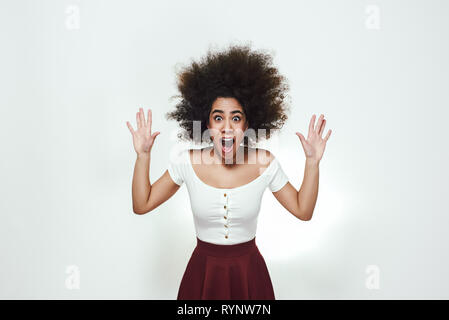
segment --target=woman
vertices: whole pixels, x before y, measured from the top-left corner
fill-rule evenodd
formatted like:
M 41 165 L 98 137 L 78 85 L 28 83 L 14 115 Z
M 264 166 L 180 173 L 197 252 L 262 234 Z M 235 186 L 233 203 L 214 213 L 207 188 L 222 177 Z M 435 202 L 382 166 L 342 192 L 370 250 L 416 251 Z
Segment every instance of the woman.
M 152 114 L 149 108 L 147 121 L 142 107 L 136 115 L 137 131 L 127 122 L 137 155 L 132 186 L 133 209 L 136 214 L 144 214 L 153 210 L 172 196 L 185 181 L 188 189 L 195 225 L 197 244 L 186 267 L 179 289 L 177 299 L 276 299 L 266 264 L 255 242 L 256 227 L 262 196 L 267 187 L 286 210 L 302 221 L 311 220 L 317 197 L 319 165 L 331 130 L 323 140 L 322 135 L 326 121 L 322 114 L 315 127 L 315 114 L 311 118 L 307 140 L 296 131 L 306 155 L 305 176 L 299 192 L 289 182 L 278 161 L 269 151 L 250 147 L 263 138 L 270 138 L 270 129 L 280 129 L 287 118 L 284 99 L 287 86 L 284 79 L 271 64 L 271 56 L 260 52 L 252 52 L 248 46 L 232 46 L 227 52 L 209 53 L 201 63 L 194 62 L 179 74 L 178 88 L 182 99 L 174 111 L 167 114 L 167 118 L 177 120 L 185 132 L 177 137 L 198 143 L 210 142 L 210 147 L 180 151 L 169 163 L 167 170 L 155 183 L 151 184 L 149 178 L 150 153 L 156 137 L 160 132 L 151 133 Z

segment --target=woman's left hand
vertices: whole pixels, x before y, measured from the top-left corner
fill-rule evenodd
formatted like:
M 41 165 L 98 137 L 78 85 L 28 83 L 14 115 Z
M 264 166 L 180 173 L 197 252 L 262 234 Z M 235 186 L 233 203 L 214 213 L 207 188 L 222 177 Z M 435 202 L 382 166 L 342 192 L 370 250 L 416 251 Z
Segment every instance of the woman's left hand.
M 314 113 L 310 121 L 307 141 L 302 134 L 298 132 L 295 133 L 299 138 L 303 147 L 307 160 L 310 160 L 319 163 L 323 155 L 325 149 L 326 143 L 328 140 L 332 131 L 330 129 L 324 139 L 321 137 L 325 127 L 326 121 L 323 114 L 319 117 L 317 124 L 315 128 L 315 119 L 316 117 Z

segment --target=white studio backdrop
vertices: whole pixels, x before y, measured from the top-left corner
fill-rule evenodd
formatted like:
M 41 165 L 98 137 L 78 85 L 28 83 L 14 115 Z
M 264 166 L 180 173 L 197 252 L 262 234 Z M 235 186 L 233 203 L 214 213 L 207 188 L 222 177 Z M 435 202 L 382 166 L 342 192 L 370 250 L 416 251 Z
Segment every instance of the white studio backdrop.
M 136 157 L 126 120 L 136 128 L 135 114 L 140 107 L 153 109 L 153 131 L 161 131 L 152 152 L 150 175 L 152 184 L 165 172 L 170 154 L 179 146 L 175 135 L 180 130 L 176 122 L 166 120 L 164 114 L 175 107 L 176 68 L 203 57 L 209 48 L 224 48 L 231 43 L 252 43 L 252 48 L 272 51 L 275 65 L 289 80 L 292 111 L 285 127 L 266 145 L 279 159 L 293 186 L 299 188 L 303 179 L 305 156 L 295 131 L 306 133 L 311 115 L 323 113 L 327 118 L 326 130 L 333 129 L 320 168 L 319 196 L 312 220 L 304 223 L 287 212 L 268 190 L 264 196 L 258 224 L 257 242 L 271 275 L 277 299 L 449 299 L 448 132 L 446 128 L 449 99 L 449 26 L 447 1 L 352 0 L 338 1 L 224 1 L 0 0 L 0 135 L 1 139 L 0 264 L 0 299 L 176 299 L 179 283 L 196 242 L 194 227 L 186 185 L 153 212 L 140 216 L 132 212 L 131 181 Z

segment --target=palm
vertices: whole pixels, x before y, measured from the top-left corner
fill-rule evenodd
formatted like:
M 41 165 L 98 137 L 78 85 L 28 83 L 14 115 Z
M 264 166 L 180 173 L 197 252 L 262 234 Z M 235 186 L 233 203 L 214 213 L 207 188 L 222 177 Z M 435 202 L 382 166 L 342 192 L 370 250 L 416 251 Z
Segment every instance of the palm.
M 150 108 L 148 111 L 148 119 L 146 122 L 144 114 L 142 107 L 136 114 L 137 130 L 133 130 L 133 129 L 129 122 L 126 123 L 133 137 L 133 143 L 135 150 L 138 154 L 143 153 L 147 153 L 151 152 L 152 147 L 154 143 L 156 137 L 160 132 L 151 133 L 152 119 L 152 113 Z
M 310 121 L 309 126 L 309 130 L 307 140 L 301 133 L 297 132 L 296 133 L 300 139 L 307 159 L 313 160 L 319 162 L 323 155 L 325 148 L 327 142 L 331 134 L 332 130 L 328 130 L 328 132 L 324 139 L 322 138 L 322 134 L 324 131 L 326 120 L 324 119 L 324 115 L 321 115 L 316 126 L 315 125 L 315 115 L 313 115 Z

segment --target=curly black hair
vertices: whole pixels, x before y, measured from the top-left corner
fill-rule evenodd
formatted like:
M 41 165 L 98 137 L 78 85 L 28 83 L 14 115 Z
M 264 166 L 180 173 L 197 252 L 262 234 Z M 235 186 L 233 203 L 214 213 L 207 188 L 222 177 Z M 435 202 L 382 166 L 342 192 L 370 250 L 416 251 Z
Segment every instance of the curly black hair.
M 204 131 L 206 131 L 212 105 L 218 97 L 226 98 L 231 97 L 236 99 L 242 107 L 248 121 L 248 129 L 254 129 L 253 134 L 245 135 L 244 146 L 254 145 L 260 138 L 270 139 L 270 130 L 282 128 L 288 117 L 286 113 L 291 107 L 285 102 L 286 93 L 289 88 L 286 78 L 279 74 L 278 70 L 272 65 L 272 55 L 259 51 L 251 51 L 250 45 L 231 45 L 228 49 L 220 52 L 214 52 L 209 48 L 207 55 L 198 62 L 193 61 L 190 65 L 177 72 L 178 80 L 177 87 L 181 94 L 170 97 L 178 97 L 182 99 L 176 106 L 176 110 L 166 113 L 166 119 L 176 120 L 184 131 L 178 134 L 178 138 L 196 143 L 203 143 L 202 139 Z M 193 121 L 200 121 L 201 134 L 199 138 L 193 136 Z M 265 135 L 260 137 L 258 129 L 265 129 Z

